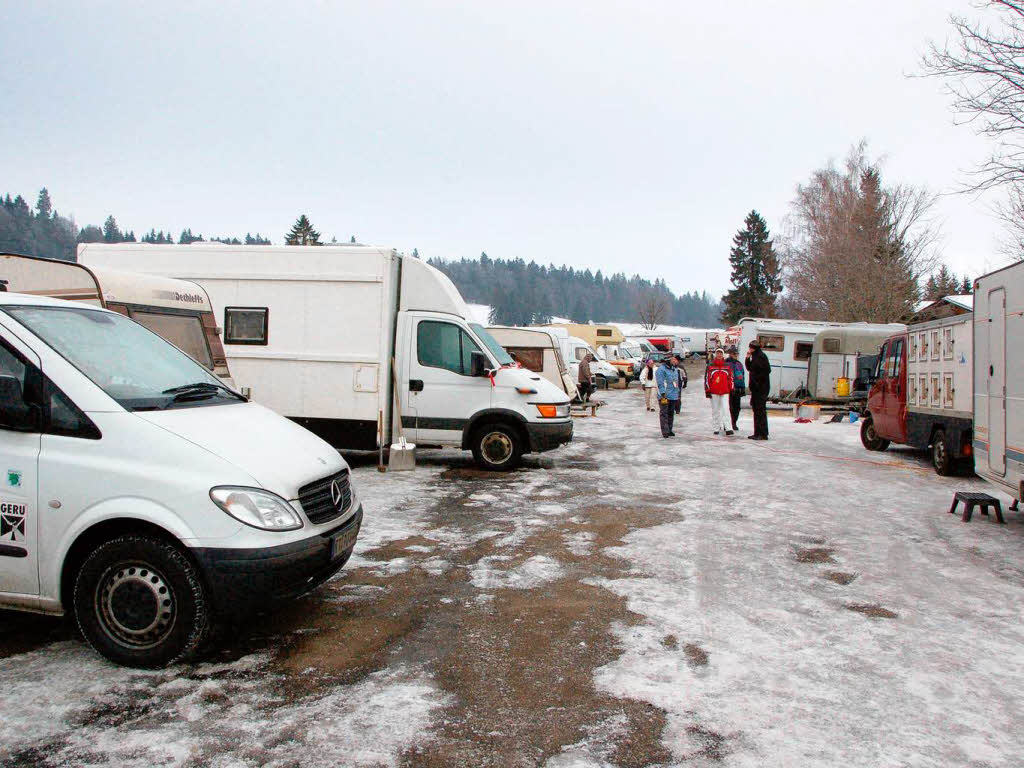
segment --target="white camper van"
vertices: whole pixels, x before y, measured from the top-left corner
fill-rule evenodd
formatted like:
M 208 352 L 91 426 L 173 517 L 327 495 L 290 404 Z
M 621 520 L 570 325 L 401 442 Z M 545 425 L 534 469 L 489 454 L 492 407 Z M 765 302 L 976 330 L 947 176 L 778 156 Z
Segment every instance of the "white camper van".
M 770 381 L 769 400 L 785 400 L 807 395 L 808 366 L 811 359 L 815 336 L 824 328 L 838 327 L 842 324 L 824 322 L 758 318 L 744 318 L 740 321 L 739 358 L 744 359 L 750 341 L 757 340 L 772 366 Z
M 973 343 L 974 347 L 974 465 L 976 473 L 1018 499 L 1024 497 L 1024 353 L 1024 263 L 1019 263 L 976 279 L 974 287 Z
M 7 291 L 73 300 L 105 308 L 127 316 L 169 341 L 233 387 L 213 309 L 206 291 L 195 283 L 166 277 L 97 267 L 91 268 L 79 263 L 12 254 L 0 254 L 0 280 L 6 281 Z
M 516 357 L 521 366 L 538 374 L 562 389 L 571 400 L 578 398 L 578 390 L 575 379 L 571 376 L 562 356 L 559 341 L 556 334 L 547 328 L 531 328 L 496 326 L 487 327 L 488 333 L 508 352 Z
M 199 649 L 213 619 L 242 615 L 308 591 L 337 573 L 352 553 L 363 511 L 351 488 L 347 464 L 331 446 L 295 424 L 229 390 L 213 374 L 159 336 L 123 316 L 98 307 L 44 297 L 2 292 L 0 296 L 0 583 L 0 608 L 72 616 L 89 644 L 117 663 L 143 667 L 163 666 Z
M 570 440 L 573 430 L 567 394 L 533 372 L 511 366 L 511 358 L 481 325 L 471 322 L 468 308 L 449 278 L 423 261 L 387 249 L 368 246 L 275 247 L 195 243 L 183 246 L 139 244 L 79 245 L 78 259 L 84 264 L 134 270 L 192 280 L 205 288 L 223 322 L 225 351 L 236 384 L 256 400 L 306 427 L 338 448 L 369 449 L 397 440 L 399 412 L 405 436 L 420 446 L 453 446 L 472 450 L 478 463 L 491 470 L 515 468 L 522 454 L 550 450 Z

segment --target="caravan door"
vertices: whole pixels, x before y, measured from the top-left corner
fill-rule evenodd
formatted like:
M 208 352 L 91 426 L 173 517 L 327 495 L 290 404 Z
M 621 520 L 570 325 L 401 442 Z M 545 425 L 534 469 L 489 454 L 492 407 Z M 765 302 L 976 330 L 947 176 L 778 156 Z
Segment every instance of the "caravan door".
M 473 414 L 490 407 L 493 387 L 490 377 L 473 377 L 471 369 L 472 352 L 483 352 L 491 368 L 490 356 L 476 342 L 465 327 L 450 316 L 425 313 L 411 313 L 410 352 L 408 358 L 408 395 L 409 408 L 402 414 L 406 437 L 420 444 L 461 445 L 463 431 Z
M 1006 301 L 1005 288 L 991 290 L 988 297 L 989 324 L 988 345 L 989 364 L 988 379 L 988 411 L 989 449 L 988 453 L 989 469 L 999 477 L 1006 474 L 1006 385 L 1005 370 L 1006 360 L 1005 339 Z

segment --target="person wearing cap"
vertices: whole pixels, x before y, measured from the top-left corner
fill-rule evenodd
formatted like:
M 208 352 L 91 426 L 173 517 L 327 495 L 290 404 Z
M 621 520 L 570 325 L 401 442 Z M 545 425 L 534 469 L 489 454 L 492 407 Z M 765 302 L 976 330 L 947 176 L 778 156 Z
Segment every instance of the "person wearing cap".
M 732 368 L 725 362 L 724 349 L 719 348 L 715 351 L 713 360 L 708 366 L 705 373 L 705 395 L 711 400 L 712 412 L 712 425 L 716 436 L 723 430 L 727 436 L 733 434 L 733 430 L 726 427 L 726 399 L 734 389 Z
M 730 346 L 727 351 L 726 362 L 732 370 L 734 387 L 729 396 L 729 408 L 731 419 L 732 431 L 738 430 L 738 418 L 741 408 L 741 399 L 746 393 L 745 369 L 743 363 L 737 359 L 738 352 L 736 346 Z
M 680 399 L 680 392 L 677 373 L 674 369 L 677 360 L 673 354 L 662 361 L 656 372 L 655 377 L 659 393 L 660 417 L 660 425 L 663 438 L 667 438 L 675 436 L 673 429 L 675 410 L 675 403 Z
M 746 369 L 749 375 L 750 402 L 754 420 L 754 433 L 748 437 L 754 440 L 768 440 L 768 428 L 766 404 L 770 388 L 770 380 L 771 366 L 767 357 L 756 340 L 752 340 L 749 345 L 746 361 Z

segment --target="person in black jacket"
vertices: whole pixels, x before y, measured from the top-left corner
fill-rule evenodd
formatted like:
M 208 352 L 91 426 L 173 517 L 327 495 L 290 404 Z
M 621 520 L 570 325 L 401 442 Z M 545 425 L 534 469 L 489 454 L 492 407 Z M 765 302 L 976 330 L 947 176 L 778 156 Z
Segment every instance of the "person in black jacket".
M 770 378 L 771 366 L 767 357 L 756 340 L 750 342 L 745 364 L 748 372 L 748 386 L 750 394 L 750 402 L 753 413 L 754 425 L 754 434 L 750 435 L 748 439 L 761 440 L 768 440 L 768 427 L 766 405 L 770 387 Z

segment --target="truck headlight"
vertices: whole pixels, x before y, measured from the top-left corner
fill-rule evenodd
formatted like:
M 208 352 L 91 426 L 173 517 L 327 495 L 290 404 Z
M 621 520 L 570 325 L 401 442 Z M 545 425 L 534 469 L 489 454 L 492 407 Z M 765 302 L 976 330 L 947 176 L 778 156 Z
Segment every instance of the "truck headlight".
M 228 514 L 242 523 L 258 529 L 272 531 L 288 531 L 298 529 L 303 526 L 302 520 L 293 508 L 283 499 L 277 495 L 264 490 L 242 487 L 223 486 L 210 489 L 210 498 L 219 507 Z
M 541 418 L 567 418 L 570 414 L 568 402 L 563 404 L 535 404 Z

